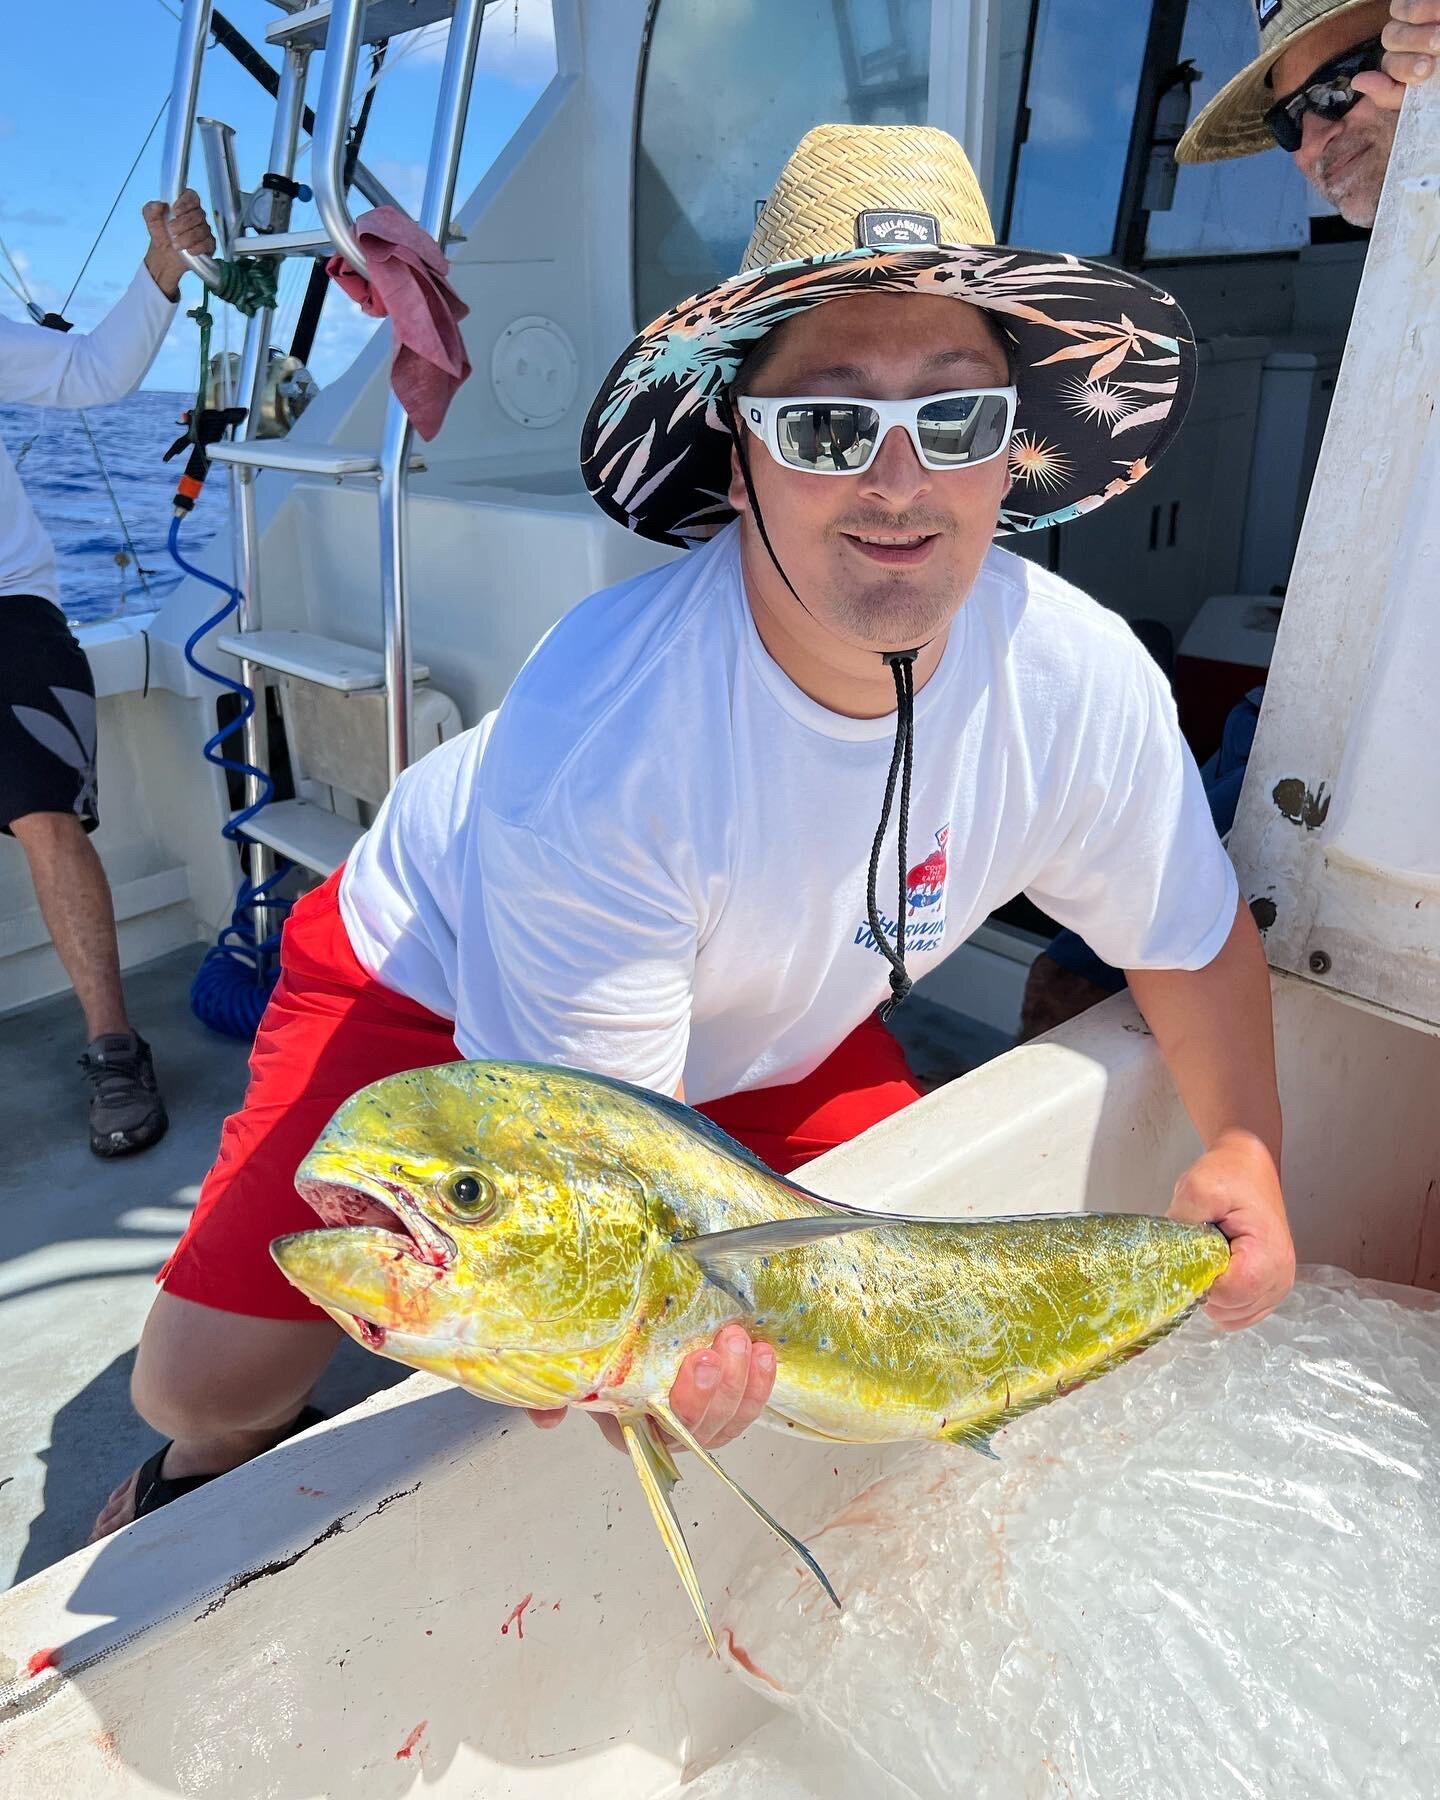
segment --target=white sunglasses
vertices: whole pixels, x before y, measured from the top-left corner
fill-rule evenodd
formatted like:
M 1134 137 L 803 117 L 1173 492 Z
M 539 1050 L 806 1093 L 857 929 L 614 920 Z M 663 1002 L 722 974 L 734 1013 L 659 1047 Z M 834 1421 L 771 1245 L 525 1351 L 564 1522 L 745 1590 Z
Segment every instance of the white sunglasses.
M 1015 387 L 957 390 L 899 402 L 835 396 L 737 397 L 744 418 L 777 463 L 819 475 L 852 475 L 868 468 L 887 434 L 896 425 L 907 431 L 921 463 L 935 471 L 977 466 L 999 456 L 1010 442 L 1017 400 Z

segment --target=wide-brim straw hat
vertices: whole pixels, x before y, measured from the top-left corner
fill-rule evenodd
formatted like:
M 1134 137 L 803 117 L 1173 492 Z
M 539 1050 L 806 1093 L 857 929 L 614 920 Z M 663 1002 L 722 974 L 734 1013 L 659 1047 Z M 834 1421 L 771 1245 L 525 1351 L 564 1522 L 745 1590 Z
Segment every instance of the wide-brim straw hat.
M 721 399 L 745 357 L 771 328 L 815 305 L 860 294 L 910 292 L 962 300 L 990 314 L 1007 342 L 1018 403 L 1010 456 L 1014 482 L 998 519 L 1000 533 L 1042 528 L 1091 512 L 1141 479 L 1176 434 L 1194 389 L 1195 348 L 1186 316 L 1171 297 L 1129 272 L 1061 253 L 998 246 L 978 182 L 961 145 L 936 127 L 842 125 L 818 126 L 801 140 L 760 213 L 739 273 L 670 309 L 634 339 L 603 382 L 582 431 L 580 465 L 591 494 L 606 512 L 634 533 L 682 547 L 710 538 L 735 516 L 727 498 L 732 441 Z
M 1373 6 L 1375 0 L 1255 0 L 1260 25 L 1261 53 L 1212 97 L 1183 134 L 1174 154 L 1180 163 L 1202 163 L 1243 157 L 1274 147 L 1276 141 L 1265 122 L 1265 114 L 1279 97 L 1269 82 L 1274 65 L 1293 42 L 1322 21 Z

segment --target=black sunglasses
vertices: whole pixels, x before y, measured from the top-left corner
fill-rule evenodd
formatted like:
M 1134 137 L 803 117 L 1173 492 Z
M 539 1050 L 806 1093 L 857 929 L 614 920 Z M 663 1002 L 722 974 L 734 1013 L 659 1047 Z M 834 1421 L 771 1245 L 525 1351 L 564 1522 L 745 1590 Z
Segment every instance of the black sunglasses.
M 1384 52 L 1381 38 L 1377 36 L 1334 57 L 1314 70 L 1302 86 L 1273 105 L 1264 115 L 1265 123 L 1281 149 L 1292 155 L 1301 147 L 1303 132 L 1303 117 L 1308 112 L 1332 122 L 1343 118 L 1364 96 L 1353 88 L 1350 78 L 1359 73 L 1379 69 Z

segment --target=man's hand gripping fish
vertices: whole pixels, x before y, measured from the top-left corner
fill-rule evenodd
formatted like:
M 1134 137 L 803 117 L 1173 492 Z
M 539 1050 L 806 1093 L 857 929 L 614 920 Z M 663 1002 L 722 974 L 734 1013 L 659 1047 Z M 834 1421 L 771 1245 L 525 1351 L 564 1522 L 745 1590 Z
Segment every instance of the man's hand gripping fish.
M 1225 1268 L 1229 1250 L 1220 1232 L 1148 1216 L 1074 1214 L 949 1221 L 860 1212 L 831 1203 L 776 1175 L 702 1116 L 678 1103 L 617 1082 L 541 1065 L 452 1063 L 384 1078 L 346 1101 L 297 1173 L 297 1187 L 328 1227 L 279 1238 L 271 1249 L 285 1275 L 363 1345 L 397 1361 L 438 1374 L 491 1401 L 522 1407 L 572 1406 L 615 1414 L 654 1517 L 713 1648 L 714 1640 L 699 1582 L 669 1495 L 680 1477 L 655 1421 L 696 1454 L 835 1593 L 811 1554 L 727 1475 L 667 1405 L 679 1362 L 733 1320 L 778 1346 L 778 1370 L 765 1422 L 835 1443 L 944 1439 L 988 1452 L 989 1435 L 1011 1418 L 1116 1365 L 1175 1325 Z

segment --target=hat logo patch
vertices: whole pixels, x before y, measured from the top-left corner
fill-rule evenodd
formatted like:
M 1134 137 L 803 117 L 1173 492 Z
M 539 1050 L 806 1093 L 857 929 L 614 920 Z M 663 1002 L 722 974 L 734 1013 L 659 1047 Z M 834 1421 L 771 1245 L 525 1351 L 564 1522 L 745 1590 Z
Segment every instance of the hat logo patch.
M 923 246 L 938 246 L 940 241 L 938 221 L 933 214 L 890 210 L 869 210 L 858 215 L 856 222 L 856 239 L 858 247 L 878 250 L 905 249 Z
M 1258 25 L 1263 29 L 1281 10 L 1283 0 L 1255 0 Z

